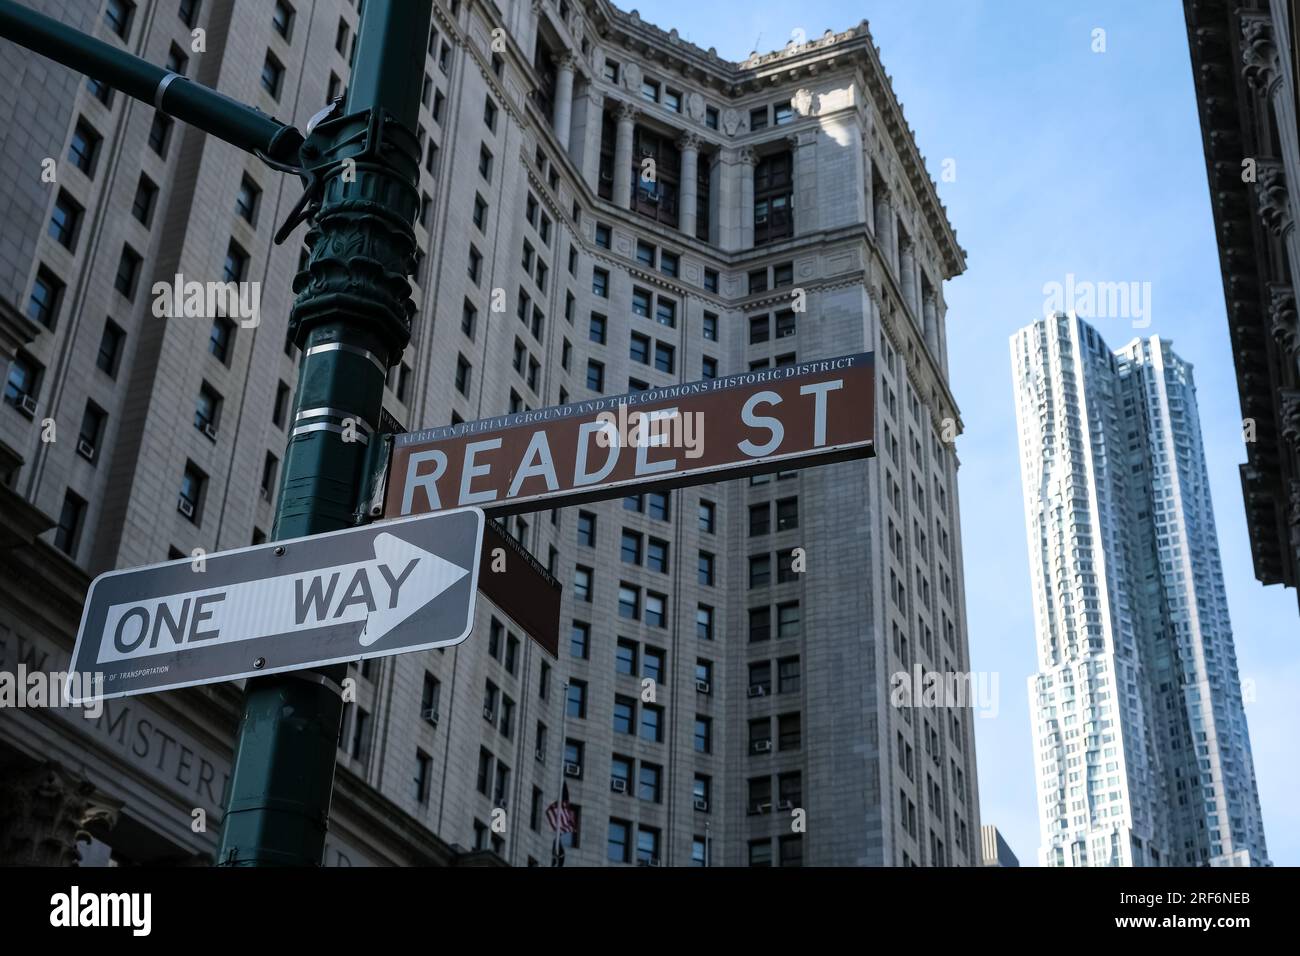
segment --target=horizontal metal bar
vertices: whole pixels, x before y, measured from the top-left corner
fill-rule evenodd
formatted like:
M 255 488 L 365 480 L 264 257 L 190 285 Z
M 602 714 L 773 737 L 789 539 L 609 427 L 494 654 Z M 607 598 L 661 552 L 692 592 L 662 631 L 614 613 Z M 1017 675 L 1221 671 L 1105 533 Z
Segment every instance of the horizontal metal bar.
M 0 0 L 0 36 L 43 56 L 103 82 L 186 123 L 250 152 L 260 151 L 281 162 L 296 163 L 303 137 L 295 129 L 257 110 L 209 88 L 157 66 L 11 0 Z

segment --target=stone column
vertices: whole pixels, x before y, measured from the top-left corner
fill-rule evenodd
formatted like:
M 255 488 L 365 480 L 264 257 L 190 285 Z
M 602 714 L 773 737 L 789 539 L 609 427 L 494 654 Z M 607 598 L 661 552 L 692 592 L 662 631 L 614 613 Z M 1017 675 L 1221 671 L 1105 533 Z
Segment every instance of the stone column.
M 570 142 L 574 83 L 577 60 L 572 54 L 566 53 L 557 61 L 556 90 L 553 124 L 555 133 L 562 148 L 568 152 Z
M 924 339 L 936 363 L 940 363 L 942 358 L 939 337 L 937 302 L 933 291 L 926 290 L 922 307 L 922 315 Z
M 740 249 L 748 249 L 754 247 L 755 231 L 755 170 L 758 160 L 756 153 L 747 146 L 738 151 L 736 168 L 739 174 L 740 190 Z
M 911 240 L 899 243 L 899 279 L 902 296 L 912 315 L 914 321 L 921 322 L 921 317 L 916 285 L 916 272 L 912 245 Z
M 616 110 L 616 140 L 614 162 L 613 202 L 620 208 L 630 208 L 633 170 L 633 159 L 632 154 L 635 123 L 640 111 L 632 104 L 624 102 L 619 104 Z
M 585 93 L 578 100 L 579 121 L 576 140 L 573 145 L 575 149 L 571 151 L 582 170 L 583 177 L 592 191 L 596 192 L 599 187 L 599 173 L 603 128 L 603 112 L 604 96 L 589 83 L 585 87 Z
M 630 208 L 633 174 L 633 136 L 636 118 L 639 114 L 637 107 L 625 102 L 619 104 L 616 110 L 616 140 L 614 162 L 613 202 L 620 208 Z
M 685 133 L 677 142 L 680 154 L 679 228 L 685 235 L 695 238 L 697 225 L 698 186 L 698 165 L 700 141 L 699 137 L 691 133 Z
M 881 188 L 874 197 L 874 235 L 881 258 L 886 263 L 892 264 L 892 258 L 890 250 L 890 234 L 894 231 L 892 225 L 892 212 L 887 189 Z
M 110 829 L 116 824 L 122 804 L 96 794 L 94 785 L 55 763 L 46 763 L 26 769 L 4 768 L 0 773 L 0 866 L 78 866 L 80 857 L 77 843 L 90 840 L 89 827 Z

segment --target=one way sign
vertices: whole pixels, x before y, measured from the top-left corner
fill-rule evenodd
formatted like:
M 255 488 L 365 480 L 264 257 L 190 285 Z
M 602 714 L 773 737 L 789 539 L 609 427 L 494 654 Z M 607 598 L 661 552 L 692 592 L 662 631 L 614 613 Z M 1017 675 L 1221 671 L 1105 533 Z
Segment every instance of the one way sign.
M 101 697 L 113 698 L 461 643 L 472 630 L 484 517 L 481 509 L 469 508 L 212 554 L 195 561 L 186 560 L 99 575 L 90 586 L 70 670 L 83 675 L 79 688 L 102 688 Z

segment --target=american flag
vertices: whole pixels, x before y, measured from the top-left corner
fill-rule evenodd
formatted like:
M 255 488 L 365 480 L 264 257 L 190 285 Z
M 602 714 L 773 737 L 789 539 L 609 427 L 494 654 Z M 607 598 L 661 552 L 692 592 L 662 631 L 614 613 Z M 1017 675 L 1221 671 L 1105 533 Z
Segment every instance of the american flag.
M 559 802 L 552 802 L 546 809 L 546 816 L 551 829 L 560 833 L 573 833 L 576 829 L 576 817 L 569 801 L 569 795 L 566 782 L 562 789 L 562 796 Z

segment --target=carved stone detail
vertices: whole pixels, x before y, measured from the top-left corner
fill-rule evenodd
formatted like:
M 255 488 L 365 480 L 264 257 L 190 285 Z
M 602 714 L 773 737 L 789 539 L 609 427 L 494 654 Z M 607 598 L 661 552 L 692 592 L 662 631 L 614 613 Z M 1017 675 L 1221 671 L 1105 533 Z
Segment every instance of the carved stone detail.
M 1278 393 L 1281 418 L 1279 424 L 1279 429 L 1283 438 L 1300 452 L 1300 390 L 1294 389 L 1280 389 Z
M 702 121 L 705 116 L 706 110 L 706 105 L 703 97 L 699 92 L 691 91 L 686 98 L 686 111 L 688 116 L 694 121 L 698 122 Z
M 614 110 L 615 116 L 618 121 L 629 121 L 634 122 L 640 117 L 640 109 L 635 105 L 625 101 L 620 101 Z
M 84 778 L 75 775 L 52 761 L 27 770 L 5 770 L 0 788 L 0 866 L 77 866 L 81 860 L 77 843 L 90 841 L 89 826 L 111 829 L 116 823 L 122 804 L 96 795 L 94 785 Z
M 622 76 L 624 87 L 635 94 L 639 94 L 643 78 L 642 70 L 638 64 L 634 62 L 630 62 L 623 65 Z
M 741 117 L 739 112 L 733 108 L 729 108 L 724 111 L 722 118 L 722 122 L 723 130 L 727 136 L 734 136 L 740 127 L 741 121 Z
M 1281 347 L 1293 361 L 1300 350 L 1300 329 L 1297 325 L 1297 311 L 1295 294 L 1292 286 L 1282 283 L 1269 284 L 1270 303 L 1269 308 L 1272 335 Z
M 1242 75 L 1252 87 L 1261 92 L 1267 92 L 1280 77 L 1278 66 L 1278 54 L 1273 34 L 1273 26 L 1268 13 L 1243 15 L 1241 19 L 1242 37 L 1241 51 L 1243 64 Z
M 1256 193 L 1259 214 L 1264 226 L 1280 237 L 1292 223 L 1288 191 L 1284 172 L 1281 162 L 1274 160 L 1259 160 L 1258 167 Z
M 792 96 L 791 104 L 796 113 L 802 116 L 809 116 L 816 115 L 816 103 L 818 98 L 810 91 L 805 88 L 801 88 Z

